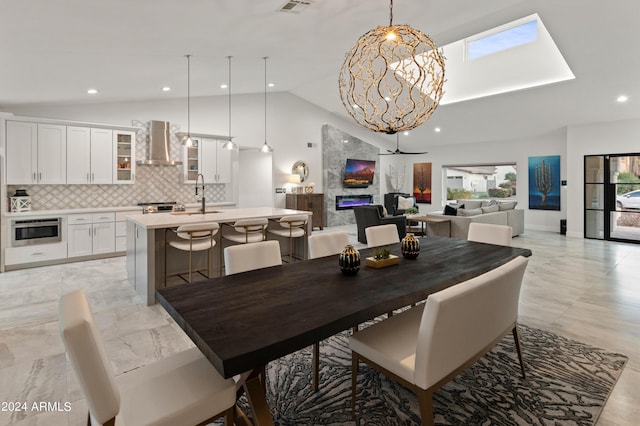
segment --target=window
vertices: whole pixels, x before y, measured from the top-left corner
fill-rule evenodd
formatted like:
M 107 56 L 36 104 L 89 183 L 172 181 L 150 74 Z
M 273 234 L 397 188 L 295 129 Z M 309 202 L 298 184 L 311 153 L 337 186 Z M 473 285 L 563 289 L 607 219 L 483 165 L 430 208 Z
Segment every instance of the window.
M 444 182 L 445 187 L 443 193 L 447 194 L 446 202 L 459 199 L 510 198 L 516 196 L 516 188 L 517 176 L 515 163 L 508 163 L 506 164 L 472 165 L 457 165 L 443 166 Z
M 535 41 L 537 38 L 537 20 L 533 20 L 513 27 L 478 38 L 467 40 L 467 59 L 475 59 Z

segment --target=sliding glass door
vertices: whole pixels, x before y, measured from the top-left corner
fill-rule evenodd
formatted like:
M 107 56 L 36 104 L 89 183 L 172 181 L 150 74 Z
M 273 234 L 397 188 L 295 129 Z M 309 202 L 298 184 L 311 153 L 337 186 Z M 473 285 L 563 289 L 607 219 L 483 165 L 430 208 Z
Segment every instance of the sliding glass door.
M 590 238 L 640 243 L 640 154 L 610 154 L 612 155 L 585 156 L 585 187 L 584 191 L 585 219 L 585 237 Z

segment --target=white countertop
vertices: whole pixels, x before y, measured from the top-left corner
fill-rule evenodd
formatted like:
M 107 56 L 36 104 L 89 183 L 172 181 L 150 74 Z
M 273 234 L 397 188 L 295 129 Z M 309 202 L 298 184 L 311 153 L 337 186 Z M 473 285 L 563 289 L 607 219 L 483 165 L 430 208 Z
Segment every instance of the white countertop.
M 222 223 L 230 223 L 240 219 L 263 218 L 279 218 L 292 215 L 303 214 L 311 216 L 312 212 L 270 207 L 255 207 L 253 208 L 239 208 L 231 209 L 227 208 L 218 210 L 212 209 L 213 211 L 205 214 L 195 213 L 190 215 L 186 214 L 159 213 L 149 214 L 136 214 L 127 216 L 127 220 L 142 226 L 146 229 L 157 229 L 177 227 L 181 225 L 208 222 L 212 221 Z
M 143 207 L 135 205 L 133 206 L 107 207 L 84 208 L 74 209 L 40 210 L 34 210 L 26 212 L 3 212 L 3 216 L 13 218 L 41 216 L 63 215 L 70 214 L 92 213 L 109 212 L 129 211 L 136 212 L 141 212 Z M 235 202 L 221 202 L 219 203 L 207 203 L 207 207 L 213 208 L 218 207 L 234 206 Z M 188 208 L 196 208 L 200 207 L 199 203 L 185 205 Z

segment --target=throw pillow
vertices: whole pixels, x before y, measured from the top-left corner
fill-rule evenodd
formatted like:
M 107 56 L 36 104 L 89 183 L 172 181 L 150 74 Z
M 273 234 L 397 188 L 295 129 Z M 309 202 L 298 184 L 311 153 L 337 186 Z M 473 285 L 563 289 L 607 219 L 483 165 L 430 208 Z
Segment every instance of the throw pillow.
M 447 205 L 445 205 L 444 211 L 444 215 L 448 215 L 455 216 L 457 215 L 457 209 L 451 206 Z
M 397 209 L 400 210 L 405 210 L 409 208 L 414 206 L 414 199 L 415 198 L 411 197 L 406 198 L 402 196 L 398 196 L 397 199 Z
M 471 209 L 460 209 L 460 207 L 457 211 L 457 216 L 473 216 L 480 215 L 483 213 L 481 208 Z
M 388 216 L 388 212 L 386 208 L 386 207 L 383 206 L 382 209 L 383 213 L 383 217 L 387 217 Z
M 499 210 L 501 211 L 514 209 L 516 207 L 517 203 L 517 201 L 513 201 L 515 202 L 505 202 L 498 204 Z
M 481 209 L 483 213 L 490 213 L 497 212 L 500 210 L 498 205 L 491 205 L 493 206 L 483 207 Z

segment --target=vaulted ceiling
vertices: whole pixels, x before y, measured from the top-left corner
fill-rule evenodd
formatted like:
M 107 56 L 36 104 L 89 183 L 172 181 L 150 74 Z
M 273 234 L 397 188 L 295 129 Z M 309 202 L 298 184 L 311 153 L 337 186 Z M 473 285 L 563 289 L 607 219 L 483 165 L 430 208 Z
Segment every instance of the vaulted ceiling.
M 279 11 L 286 0 L 57 0 L 0 0 L 0 111 L 10 112 L 13 105 L 40 103 L 89 103 L 186 97 L 187 87 L 185 54 L 191 54 L 191 97 L 228 94 L 219 85 L 227 81 L 227 56 L 232 55 L 232 93 L 263 93 L 264 71 L 262 57 L 269 56 L 269 80 L 277 83 L 273 90 L 286 91 L 337 114 L 347 117 L 338 95 L 337 75 L 345 55 L 360 35 L 376 26 L 388 24 L 388 0 L 347 1 L 315 0 L 297 13 Z M 531 14 L 538 13 L 576 78 L 568 81 L 439 107 L 428 122 L 400 140 L 405 150 L 420 150 L 432 145 L 518 139 L 558 131 L 570 125 L 635 118 L 640 118 L 640 57 L 638 53 L 640 2 L 625 0 L 598 2 L 591 0 L 402 0 L 394 2 L 394 23 L 410 25 L 428 34 L 440 46 Z M 615 98 L 621 94 L 629 95 L 629 102 L 620 105 Z M 100 93 L 91 97 L 85 92 L 94 86 Z M 395 136 L 386 136 L 390 148 L 395 147 Z M 161 92 L 162 86 L 171 86 L 171 92 Z M 440 133 L 432 131 L 438 125 Z

